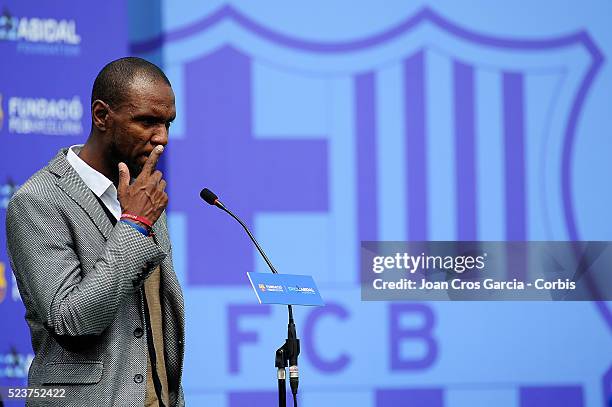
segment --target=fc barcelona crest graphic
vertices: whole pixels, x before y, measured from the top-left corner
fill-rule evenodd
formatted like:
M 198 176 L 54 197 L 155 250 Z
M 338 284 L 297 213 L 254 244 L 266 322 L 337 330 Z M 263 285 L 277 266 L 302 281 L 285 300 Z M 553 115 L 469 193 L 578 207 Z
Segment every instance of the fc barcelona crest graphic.
M 145 56 L 163 46 L 171 62 L 167 74 L 177 86 L 177 102 L 186 112 L 173 129 L 170 184 L 189 184 L 173 192 L 173 210 L 187 214 L 197 209 L 186 191 L 199 188 L 199 178 L 190 176 L 194 170 L 207 176 L 207 183 L 224 186 L 224 197 L 238 204 L 237 208 L 251 225 L 259 213 L 295 213 L 328 217 L 311 235 L 327 236 L 337 258 L 356 258 L 360 240 L 579 240 L 571 178 L 576 129 L 585 99 L 604 57 L 586 33 L 580 32 L 553 38 L 516 39 L 495 37 L 459 26 L 426 8 L 390 29 L 370 37 L 344 42 L 323 43 L 290 37 L 263 26 L 229 6 L 192 25 L 142 43 L 133 44 L 132 51 Z M 194 219 L 187 233 L 187 270 L 205 262 L 220 270 L 228 257 L 239 270 L 251 270 L 254 256 L 231 256 L 236 249 L 252 254 L 247 242 L 222 225 L 223 218 Z M 205 285 L 242 284 L 240 273 L 193 273 L 190 282 Z M 202 245 L 197 231 L 207 227 L 220 231 L 215 240 Z M 346 270 L 340 280 L 356 282 L 357 267 L 341 267 Z M 282 90 L 270 94 L 271 83 Z M 232 160 L 225 159 L 222 153 L 231 151 Z M 187 53 L 181 45 L 193 44 Z

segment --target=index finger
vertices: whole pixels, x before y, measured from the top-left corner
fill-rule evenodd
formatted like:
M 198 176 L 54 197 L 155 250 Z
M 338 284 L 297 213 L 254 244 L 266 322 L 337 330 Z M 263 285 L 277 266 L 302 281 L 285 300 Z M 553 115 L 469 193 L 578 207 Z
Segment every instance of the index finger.
M 158 161 L 160 156 L 164 150 L 164 147 L 161 145 L 157 145 L 154 149 L 149 156 L 143 167 L 142 172 L 148 175 L 154 172 Z

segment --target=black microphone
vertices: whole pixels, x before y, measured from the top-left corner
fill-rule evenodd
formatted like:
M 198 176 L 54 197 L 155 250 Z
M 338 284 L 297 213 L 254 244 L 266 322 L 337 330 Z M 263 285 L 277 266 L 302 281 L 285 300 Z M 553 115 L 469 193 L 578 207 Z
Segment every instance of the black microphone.
M 298 356 L 300 352 L 300 341 L 297 337 L 293 314 L 291 305 L 288 305 L 289 318 L 288 329 L 288 337 L 283 346 L 277 351 L 277 355 L 281 354 L 284 359 L 283 363 L 289 362 L 290 385 L 294 401 L 294 406 L 297 406 L 297 395 L 299 379 L 298 360 Z M 270 269 L 274 275 L 278 273 L 244 222 L 223 205 L 219 200 L 217 195 L 206 187 L 200 191 L 200 197 L 206 202 L 211 205 L 216 206 L 234 218 L 244 229 L 256 247 Z M 282 376 L 279 367 L 279 391 L 281 386 L 285 388 L 285 372 L 283 367 L 282 371 Z M 284 397 L 284 390 L 281 396 Z
M 206 202 L 211 205 L 216 206 L 223 206 L 221 202 L 218 200 L 218 196 L 213 192 L 207 188 L 204 188 L 200 193 L 200 197 Z

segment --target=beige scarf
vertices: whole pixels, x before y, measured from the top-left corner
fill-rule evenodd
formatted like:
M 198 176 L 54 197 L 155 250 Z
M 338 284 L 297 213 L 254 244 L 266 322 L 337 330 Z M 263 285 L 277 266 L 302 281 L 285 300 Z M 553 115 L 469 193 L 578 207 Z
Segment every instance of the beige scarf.
M 162 400 L 165 406 L 169 407 L 168 384 L 164 354 L 164 343 L 162 325 L 162 318 L 160 286 L 160 278 L 161 274 L 159 265 L 146 280 L 144 284 L 150 318 L 156 357 L 158 374 L 162 387 Z M 159 407 L 158 398 L 153 383 L 151 362 L 149 357 L 147 357 L 147 379 L 146 384 L 145 407 Z

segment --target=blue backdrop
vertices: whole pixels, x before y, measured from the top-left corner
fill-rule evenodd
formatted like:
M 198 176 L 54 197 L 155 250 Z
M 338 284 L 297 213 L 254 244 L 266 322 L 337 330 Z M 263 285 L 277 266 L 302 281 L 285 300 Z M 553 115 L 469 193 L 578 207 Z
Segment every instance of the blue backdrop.
M 0 23 L 0 81 L 3 158 L 0 166 L 1 202 L 62 146 L 84 141 L 89 129 L 89 91 L 96 72 L 110 59 L 130 53 L 162 64 L 174 87 L 178 114 L 164 160 L 170 195 L 169 217 L 176 269 L 185 291 L 187 324 L 184 388 L 189 405 L 234 406 L 275 405 L 274 351 L 285 338 L 286 311 L 281 307 L 257 306 L 245 272 L 266 270 L 237 223 L 203 204 L 196 195 L 204 185 L 212 189 L 251 226 L 280 272 L 315 275 L 328 306 L 295 310 L 301 339 L 301 406 L 348 405 L 359 407 L 416 406 L 607 406 L 612 395 L 612 305 L 605 303 L 400 303 L 362 303 L 359 284 L 359 242 L 367 240 L 612 240 L 612 190 L 609 186 L 612 120 L 609 109 L 612 74 L 607 59 L 612 53 L 611 3 L 605 2 L 458 2 L 424 1 L 272 3 L 249 2 L 141 1 L 109 1 L 103 11 L 68 1 L 51 6 L 13 1 L 6 4 L 9 15 L 30 20 L 23 32 Z M 19 297 L 3 250 L 0 254 L 0 308 L 4 327 L 0 339 L 0 382 L 23 380 L 31 349 Z M 62 35 L 27 31 L 33 18 L 67 20 Z M 71 35 L 70 21 L 75 21 L 77 34 Z

